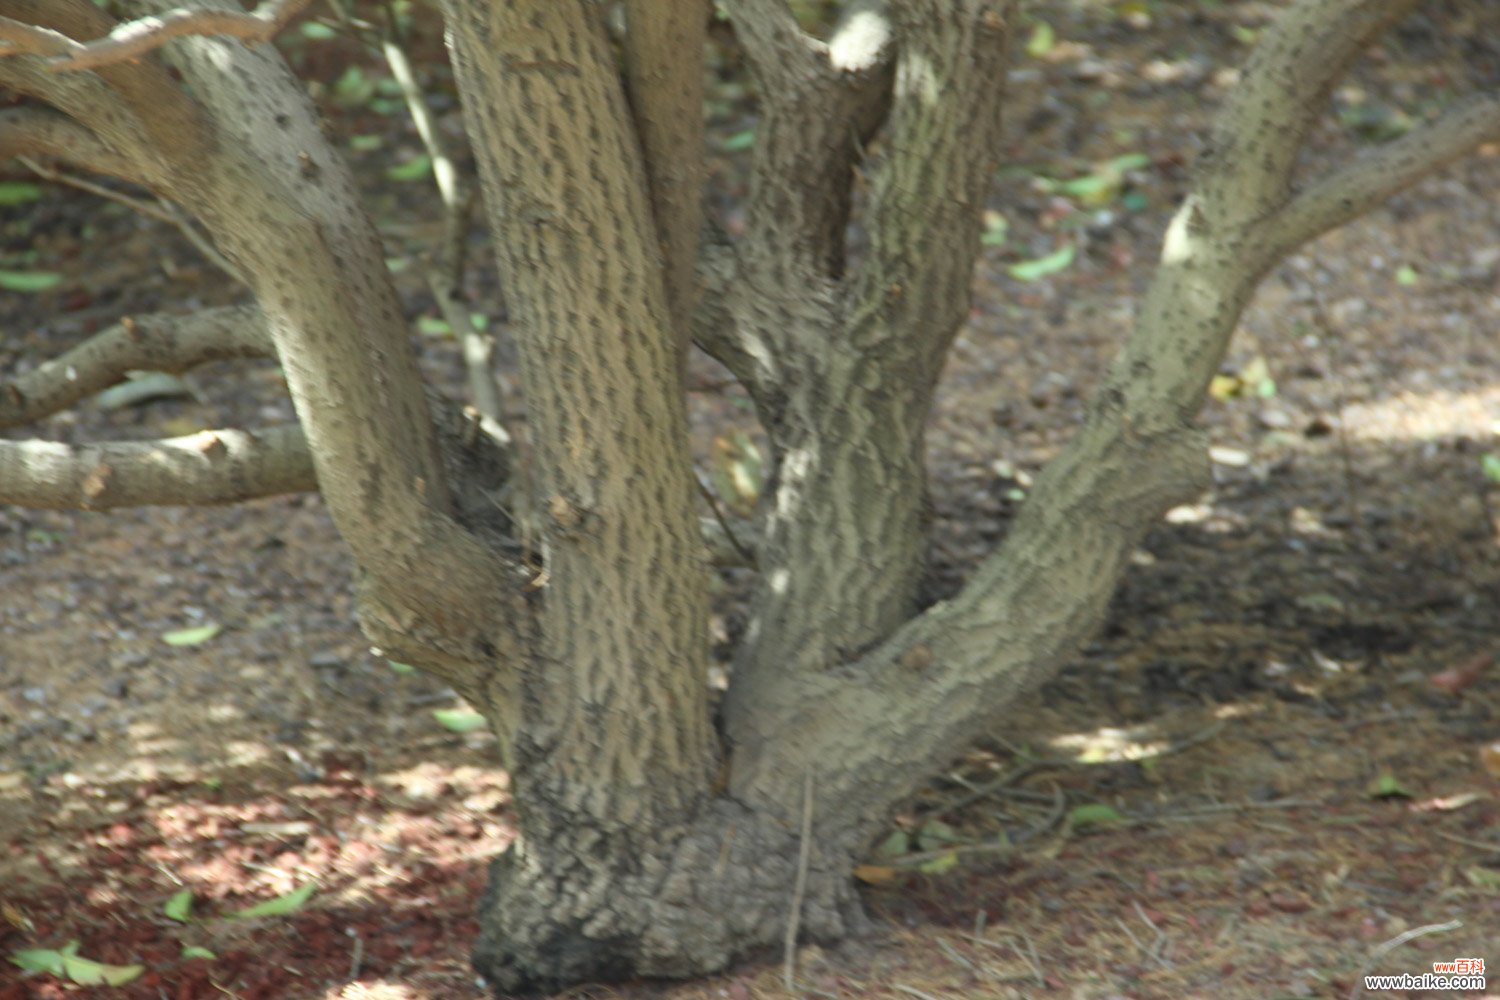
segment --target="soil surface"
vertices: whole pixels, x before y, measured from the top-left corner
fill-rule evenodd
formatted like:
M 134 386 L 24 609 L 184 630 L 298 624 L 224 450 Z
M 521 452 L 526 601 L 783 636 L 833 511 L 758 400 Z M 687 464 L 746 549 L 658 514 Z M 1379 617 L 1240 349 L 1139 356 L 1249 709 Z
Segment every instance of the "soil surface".
M 1431 973 L 1434 962 L 1500 957 L 1500 669 L 1500 489 L 1485 461 L 1500 450 L 1500 149 L 1489 148 L 1304 251 L 1270 274 L 1246 316 L 1204 418 L 1215 443 L 1216 488 L 1196 504 L 1174 510 L 1141 546 L 1102 635 L 965 757 L 911 798 L 860 870 L 877 923 L 873 936 L 834 948 L 801 947 L 789 995 L 779 954 L 698 983 L 579 988 L 570 997 L 1358 997 L 1366 973 Z M 513 834 L 506 783 L 486 735 L 444 729 L 433 710 L 462 708 L 447 689 L 371 655 L 354 622 L 348 558 L 318 498 L 308 495 L 215 509 L 150 509 L 102 515 L 0 509 L 0 957 L 77 942 L 78 956 L 145 970 L 114 990 L 0 966 L 0 1000 L 93 995 L 133 998 L 480 998 L 467 958 L 485 866 Z M 1121 343 L 1208 118 L 1251 40 L 1278 4 L 1040 5 L 1056 36 L 1019 59 L 1007 160 L 990 209 L 1009 226 L 980 262 L 972 320 L 956 346 L 930 440 L 937 508 L 934 589 L 951 591 L 1005 532 L 1033 475 L 1071 434 L 1103 367 Z M 123 316 L 236 301 L 237 289 L 166 225 L 78 191 L 50 187 L 39 202 L 3 210 L 3 266 L 62 271 L 56 290 L 4 296 L 0 373 L 24 370 Z M 1307 170 L 1335 165 L 1463 88 L 1497 79 L 1496 53 L 1459 4 L 1403 27 L 1335 97 L 1335 114 L 1309 145 Z M 377 80 L 381 68 L 355 46 L 338 40 L 287 43 L 341 134 L 376 136 L 351 153 L 386 239 L 411 319 L 437 316 L 418 262 L 442 228 L 428 186 L 387 175 L 420 148 L 406 117 L 334 83 L 352 61 Z M 156 436 L 291 417 L 275 367 L 225 363 L 189 376 L 194 395 L 108 410 L 93 402 L 6 436 L 75 441 Z M 692 408 L 702 458 L 754 420 L 707 360 L 696 358 Z M 744 165 L 735 137 L 751 113 L 726 64 L 714 112 L 719 183 L 731 193 Z M 432 380 L 461 392 L 461 365 L 452 341 L 423 335 L 418 346 Z M 1068 244 L 1079 248 L 1073 265 L 1035 281 L 1017 280 L 1007 269 Z M 469 286 L 479 312 L 503 316 L 478 236 Z M 732 634 L 745 581 L 726 572 L 715 628 Z M 314 894 L 280 914 L 233 916 L 306 885 Z M 213 622 L 224 629 L 200 644 L 173 646 L 163 636 Z M 193 895 L 190 919 L 172 919 L 163 906 L 184 889 Z M 433 26 L 418 25 L 417 54 L 437 59 Z M 456 130 L 438 70 L 435 104 Z M 1118 177 L 1099 165 L 1141 153 Z

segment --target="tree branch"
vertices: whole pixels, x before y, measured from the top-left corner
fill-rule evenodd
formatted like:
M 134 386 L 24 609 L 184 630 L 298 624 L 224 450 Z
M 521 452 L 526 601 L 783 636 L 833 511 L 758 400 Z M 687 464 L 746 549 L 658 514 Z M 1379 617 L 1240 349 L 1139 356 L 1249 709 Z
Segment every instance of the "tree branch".
M 61 114 L 37 108 L 20 107 L 0 110 L 0 160 L 22 156 L 44 156 L 58 159 L 78 169 L 144 183 L 130 159 L 119 154 L 91 131 Z
M 251 43 L 267 42 L 283 29 L 312 0 L 266 0 L 252 13 L 204 8 L 182 8 L 116 25 L 106 37 L 83 43 L 59 32 L 0 17 L 0 37 L 13 51 L 50 56 L 48 68 L 54 72 L 84 69 L 132 61 L 178 37 L 214 35 L 232 37 Z
M 0 496 L 5 502 L 39 508 L 101 511 L 121 507 L 153 505 L 209 505 L 317 489 L 312 460 L 300 428 L 286 424 L 253 432 L 231 429 L 212 430 L 182 437 L 140 442 L 116 442 L 77 446 L 40 440 L 0 441 Z
M 983 563 L 956 597 L 924 611 L 853 665 L 796 676 L 757 692 L 750 710 L 728 703 L 725 715 L 742 720 L 730 788 L 735 797 L 795 813 L 785 789 L 810 759 L 839 762 L 818 774 L 819 786 L 851 825 L 869 824 L 933 762 L 953 754 L 991 725 L 1016 697 L 1057 670 L 1100 622 L 1134 545 L 1168 507 L 1193 497 L 1210 483 L 1203 436 L 1193 421 L 1245 305 L 1276 255 L 1478 142 L 1494 125 L 1493 103 L 1481 100 L 1405 144 L 1386 148 L 1333 175 L 1354 188 L 1348 204 L 1338 204 L 1333 180 L 1327 177 L 1281 214 L 1292 168 L 1318 100 L 1304 105 L 1305 87 L 1321 98 L 1362 45 L 1410 4 L 1405 1 L 1299 0 L 1266 35 L 1268 49 L 1253 56 L 1237 91 L 1216 117 L 1217 148 L 1197 172 L 1193 189 L 1168 228 L 1159 267 L 1142 302 L 1131 337 L 1095 395 L 1085 427 L 1043 472 L 1001 547 Z M 898 81 L 898 100 L 920 82 L 913 65 Z M 1432 155 L 1418 158 L 1414 152 L 1423 141 L 1434 146 Z M 897 761 L 887 751 L 893 743 L 904 749 Z M 865 732 L 878 719 L 878 741 Z
M 948 347 L 968 313 L 973 265 L 979 249 L 983 209 L 997 162 L 1010 33 L 1018 12 L 1011 0 L 933 0 L 904 7 L 886 156 L 875 168 L 867 217 L 871 248 L 862 267 L 852 279 L 850 337 L 867 348 L 880 345 L 913 355 L 925 384 L 935 383 Z M 891 337 L 894 330 L 915 330 L 895 343 Z
M 756 79 L 761 115 L 756 131 L 746 233 L 740 243 L 752 283 L 764 294 L 799 295 L 811 284 L 826 283 L 841 276 L 845 265 L 845 240 L 853 187 L 853 166 L 883 112 L 891 48 L 878 4 L 861 4 L 859 17 L 847 19 L 835 35 L 836 49 L 803 32 L 783 0 L 741 0 L 728 8 Z
M 624 43 L 629 104 L 643 153 L 655 224 L 663 259 L 668 306 L 685 348 L 697 297 L 696 284 L 697 249 L 701 226 L 704 179 L 704 55 L 708 11 L 701 0 L 626 0 L 627 26 Z
M 129 371 L 144 370 L 179 373 L 215 360 L 275 356 L 262 311 L 249 305 L 206 310 L 186 316 L 159 314 L 122 320 L 54 359 L 9 380 L 0 380 L 0 429 L 25 424 L 61 410 L 124 379 Z
M 1264 221 L 1259 230 L 1266 254 L 1279 259 L 1302 244 L 1365 213 L 1422 178 L 1470 152 L 1483 143 L 1500 139 L 1500 95 L 1477 95 L 1450 109 L 1435 121 L 1420 126 L 1398 138 L 1364 152 L 1353 161 L 1317 179 Z
M 1359 55 L 1375 38 L 1418 5 L 1418 0 L 1305 0 L 1288 8 L 1261 36 L 1241 73 L 1241 78 L 1218 113 L 1206 149 L 1200 154 L 1196 168 L 1205 212 L 1211 208 L 1217 225 L 1242 226 L 1277 209 L 1287 198 L 1295 165 L 1308 129 L 1326 112 L 1328 95 Z

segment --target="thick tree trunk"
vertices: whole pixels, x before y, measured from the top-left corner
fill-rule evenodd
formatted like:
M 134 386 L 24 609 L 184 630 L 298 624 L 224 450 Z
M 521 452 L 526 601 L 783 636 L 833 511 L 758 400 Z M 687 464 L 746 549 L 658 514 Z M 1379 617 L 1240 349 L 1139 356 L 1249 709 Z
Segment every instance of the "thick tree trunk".
M 866 925 L 849 871 L 859 832 L 813 815 L 812 835 L 803 842 L 799 817 L 751 810 L 730 800 L 720 798 L 681 825 L 671 825 L 616 845 L 602 842 L 598 830 L 575 830 L 547 841 L 528 839 L 494 862 L 482 910 L 484 927 L 474 955 L 475 967 L 500 994 L 533 989 L 548 990 L 583 981 L 612 981 L 632 975 L 687 977 L 717 971 L 735 959 L 782 944 L 796 903 L 799 940 L 835 941 Z M 802 894 L 795 896 L 805 845 L 807 854 Z

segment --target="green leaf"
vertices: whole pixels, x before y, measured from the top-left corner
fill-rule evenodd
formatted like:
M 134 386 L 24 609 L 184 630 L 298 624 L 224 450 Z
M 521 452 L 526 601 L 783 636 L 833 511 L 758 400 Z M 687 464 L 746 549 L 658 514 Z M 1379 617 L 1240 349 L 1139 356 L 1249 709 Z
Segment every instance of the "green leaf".
M 332 39 L 336 37 L 336 32 L 328 25 L 315 21 L 309 21 L 300 26 L 301 35 L 308 40 L 321 41 Z
M 1055 32 L 1049 23 L 1042 21 L 1036 25 L 1026 45 L 1026 53 L 1034 58 L 1039 58 L 1051 52 L 1055 46 L 1056 42 Z
M 1058 250 L 1043 257 L 1013 265 L 1006 270 L 1013 279 L 1024 281 L 1033 281 L 1066 269 L 1073 262 L 1076 251 L 1072 244 L 1067 244 Z
M 381 148 L 384 140 L 380 134 L 361 134 L 351 136 L 349 140 L 350 150 L 357 152 L 370 152 Z
M 409 675 L 417 673 L 416 668 L 408 664 L 402 663 L 396 661 L 388 660 L 388 663 L 392 670 L 398 674 L 405 675 Z
M 1008 237 L 1008 220 L 1002 213 L 987 209 L 983 214 L 984 230 L 981 236 L 981 244 L 988 246 L 999 246 L 1004 244 Z
M 1121 155 L 1113 158 L 1106 163 L 1106 169 L 1117 174 L 1143 169 L 1151 165 L 1151 157 L 1143 153 L 1131 153 Z
M 437 722 L 445 728 L 457 733 L 467 733 L 484 728 L 486 724 L 484 717 L 479 713 L 467 710 L 437 709 L 432 712 Z
M 881 858 L 890 859 L 899 857 L 910 852 L 911 847 L 910 838 L 907 832 L 901 829 L 895 829 L 876 847 L 874 854 Z
M 34 202 L 41 198 L 43 190 L 41 185 L 24 181 L 0 182 L 0 206 L 11 206 Z
M 216 954 L 208 949 L 200 946 L 185 946 L 182 950 L 181 956 L 184 960 L 193 959 L 198 959 L 213 960 L 217 958 Z
M 385 172 L 385 177 L 390 180 L 400 182 L 409 182 L 418 180 L 427 176 L 431 169 L 431 158 L 424 153 L 415 156 L 404 163 L 388 168 Z
M 233 917 L 242 919 L 271 916 L 282 916 L 296 911 L 304 905 L 316 889 L 316 883 L 310 882 L 284 895 L 233 913 Z
M 1395 272 L 1395 279 L 1398 286 L 1405 287 L 1411 287 L 1416 285 L 1419 279 L 1417 271 L 1411 265 L 1400 265 Z
M 126 966 L 111 965 L 90 960 L 71 955 L 64 955 L 63 962 L 65 976 L 75 983 L 86 986 L 119 986 L 127 984 L 138 978 L 144 971 L 144 966 L 137 964 Z
M 917 845 L 923 850 L 937 850 L 960 842 L 962 838 L 952 826 L 940 820 L 932 819 L 924 823 L 917 833 Z
M 170 919 L 183 923 L 188 922 L 191 918 L 191 912 L 193 900 L 193 893 L 187 889 L 183 889 L 171 896 L 163 906 L 163 913 Z
M 420 316 L 415 323 L 418 333 L 424 336 L 438 338 L 449 337 L 453 335 L 453 331 L 449 323 L 441 317 L 427 316 Z
M 1500 482 L 1500 457 L 1493 453 L 1488 453 L 1481 457 L 1480 462 L 1481 470 L 1486 478 L 1494 482 Z
M 346 107 L 352 107 L 365 103 L 375 94 L 375 83 L 369 79 L 358 66 L 350 65 L 332 87 L 336 102 Z
M 925 874 L 938 875 L 946 873 L 958 866 L 959 860 L 957 851 L 949 850 L 920 864 L 917 870 Z
M 1369 791 L 1370 797 L 1379 799 L 1398 798 L 1411 798 L 1410 794 L 1393 774 L 1384 771 L 1370 784 Z
M 163 641 L 172 646 L 189 646 L 201 644 L 217 636 L 222 630 L 223 626 L 216 623 L 209 623 L 204 625 L 167 632 L 162 635 Z
M 1124 817 L 1115 809 L 1103 803 L 1089 803 L 1074 807 L 1069 813 L 1068 822 L 1072 829 L 1085 829 L 1091 827 L 1102 827 L 1125 821 Z
M 63 279 L 61 273 L 37 271 L 12 271 L 0 270 L 0 290 L 27 293 L 42 292 L 57 286 Z
M 10 962 L 27 971 L 48 973 L 58 976 L 63 976 L 64 954 L 56 949 L 27 949 L 12 953 L 9 957 Z
M 718 143 L 720 150 L 726 152 L 738 152 L 746 150 L 753 146 L 755 141 L 755 129 L 747 129 L 732 134 L 722 139 Z

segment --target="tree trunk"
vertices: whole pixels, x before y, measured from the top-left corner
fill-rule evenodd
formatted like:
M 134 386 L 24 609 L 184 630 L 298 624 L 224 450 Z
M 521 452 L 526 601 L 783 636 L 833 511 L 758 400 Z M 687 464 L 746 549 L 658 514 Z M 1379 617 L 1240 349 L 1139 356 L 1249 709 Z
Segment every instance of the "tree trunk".
M 474 954 L 475 967 L 497 991 L 548 990 L 583 981 L 613 981 L 633 975 L 685 977 L 710 973 L 755 950 L 782 946 L 795 902 L 800 940 L 835 941 L 867 925 L 849 872 L 857 838 L 855 831 L 813 815 L 812 836 L 802 840 L 799 817 L 752 810 L 730 800 L 719 798 L 683 823 L 637 833 L 620 843 L 606 842 L 599 830 L 577 829 L 546 841 L 530 837 L 493 863 L 489 887 L 481 905 L 483 930 Z M 805 844 L 807 855 L 803 892 L 794 899 Z

